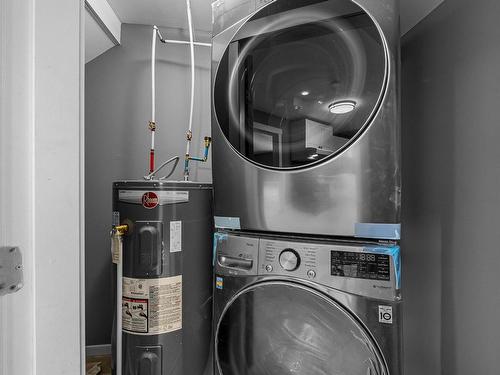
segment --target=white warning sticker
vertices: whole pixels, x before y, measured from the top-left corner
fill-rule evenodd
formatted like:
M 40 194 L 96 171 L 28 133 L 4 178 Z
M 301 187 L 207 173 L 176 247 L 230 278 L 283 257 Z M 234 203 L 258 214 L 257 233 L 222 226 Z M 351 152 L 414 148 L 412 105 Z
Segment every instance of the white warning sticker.
M 120 236 L 114 235 L 111 238 L 111 242 L 112 262 L 115 264 L 119 264 L 121 261 L 121 256 L 123 248 L 123 244 L 122 239 Z
M 390 306 L 385 306 L 379 305 L 378 309 L 379 315 L 379 322 L 382 323 L 392 324 L 393 322 L 393 318 L 392 307 Z
M 180 221 L 171 221 L 170 224 L 170 252 L 178 252 L 182 251 L 182 222 Z
M 172 277 L 155 279 L 145 279 L 123 278 L 123 295 L 122 304 L 123 330 L 129 333 L 140 335 L 154 335 L 166 333 L 182 329 L 182 275 Z
M 133 332 L 138 333 L 148 333 L 148 299 L 136 299 L 125 297 L 123 297 L 122 304 L 122 317 L 123 315 L 122 324 L 124 330 Z

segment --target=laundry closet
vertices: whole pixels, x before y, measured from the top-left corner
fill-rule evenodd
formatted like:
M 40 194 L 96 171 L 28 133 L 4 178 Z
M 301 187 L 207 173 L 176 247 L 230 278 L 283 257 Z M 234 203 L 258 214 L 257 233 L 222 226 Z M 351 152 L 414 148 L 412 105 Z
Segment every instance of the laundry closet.
M 451 325 L 442 314 L 451 312 L 451 287 L 442 277 L 453 275 L 443 255 L 453 253 L 439 242 L 440 219 L 436 209 L 452 202 L 435 200 L 444 195 L 432 181 L 446 178 L 445 164 L 433 135 L 443 140 L 442 130 L 422 102 L 432 107 L 439 74 L 429 70 L 440 49 L 432 43 L 432 54 L 424 46 L 440 28 L 436 19 L 450 18 L 449 4 L 428 7 L 391 0 L 370 1 L 358 0 L 241 0 L 150 2 L 139 4 L 128 1 L 108 0 L 108 5 L 120 22 L 120 37 L 111 48 L 94 41 L 85 65 L 86 183 L 86 341 L 88 357 L 100 366 L 101 374 L 205 375 L 358 374 L 438 374 L 452 351 L 441 340 L 453 341 Z M 88 30 L 100 27 L 91 11 Z M 164 290 L 154 302 L 155 290 Z M 428 92 L 427 79 L 435 86 Z

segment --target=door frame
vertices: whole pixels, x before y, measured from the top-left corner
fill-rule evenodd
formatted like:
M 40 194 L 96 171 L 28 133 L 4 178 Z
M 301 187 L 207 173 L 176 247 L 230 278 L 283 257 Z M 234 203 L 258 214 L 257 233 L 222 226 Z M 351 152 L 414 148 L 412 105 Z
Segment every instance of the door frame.
M 84 1 L 50 0 L 39 1 L 33 0 L 0 0 L 0 96 L 1 100 L 0 129 L 0 245 L 19 246 L 23 257 L 24 286 L 20 291 L 0 298 L 0 375 L 85 374 L 84 211 Z

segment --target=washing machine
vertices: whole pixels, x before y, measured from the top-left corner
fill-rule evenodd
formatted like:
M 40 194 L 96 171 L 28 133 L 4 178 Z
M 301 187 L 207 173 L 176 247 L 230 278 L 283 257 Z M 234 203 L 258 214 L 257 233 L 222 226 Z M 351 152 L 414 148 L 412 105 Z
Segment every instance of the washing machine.
M 399 247 L 395 245 L 382 246 L 375 242 L 336 242 L 300 237 L 260 236 L 252 234 L 219 231 L 215 234 L 214 338 L 215 358 L 214 375 L 275 375 L 304 374 L 325 375 L 338 374 L 361 375 L 402 375 L 400 276 L 401 277 Z
M 287 233 L 371 238 L 400 239 L 400 134 L 398 77 L 399 65 L 399 13 L 397 0 L 220 0 L 213 3 L 212 103 L 213 163 L 216 225 L 220 228 Z

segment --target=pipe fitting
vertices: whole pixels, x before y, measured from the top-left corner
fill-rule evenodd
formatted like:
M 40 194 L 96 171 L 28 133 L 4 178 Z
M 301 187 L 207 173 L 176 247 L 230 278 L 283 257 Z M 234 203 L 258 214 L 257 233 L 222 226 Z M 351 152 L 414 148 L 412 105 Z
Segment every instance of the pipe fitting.
M 211 137 L 206 136 L 205 138 L 204 136 L 204 142 L 205 148 L 206 148 L 210 147 L 211 141 Z
M 129 228 L 128 225 L 124 224 L 122 225 L 118 225 L 113 227 L 113 229 L 112 233 L 117 235 L 119 236 L 123 236 L 126 234 L 127 234 Z

